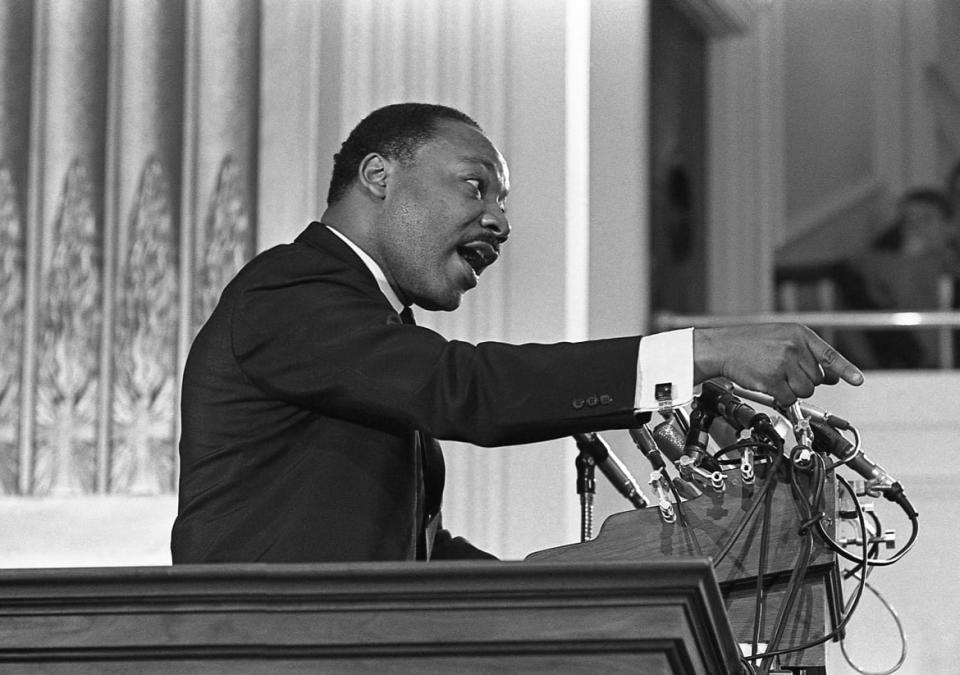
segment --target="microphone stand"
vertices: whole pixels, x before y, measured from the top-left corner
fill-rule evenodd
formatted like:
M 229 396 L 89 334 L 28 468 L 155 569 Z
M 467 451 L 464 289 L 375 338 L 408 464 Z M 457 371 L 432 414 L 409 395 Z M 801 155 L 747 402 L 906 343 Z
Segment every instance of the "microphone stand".
M 594 459 L 587 451 L 581 450 L 576 458 L 575 463 L 577 470 L 577 491 L 580 496 L 581 512 L 581 543 L 590 541 L 593 536 L 594 499 L 596 490 L 595 473 L 596 464 Z

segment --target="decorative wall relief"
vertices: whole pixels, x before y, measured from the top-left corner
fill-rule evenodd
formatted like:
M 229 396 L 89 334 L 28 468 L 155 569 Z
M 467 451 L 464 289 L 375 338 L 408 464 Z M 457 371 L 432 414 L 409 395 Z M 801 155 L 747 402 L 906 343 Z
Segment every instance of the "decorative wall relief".
M 0 495 L 170 494 L 176 490 L 179 369 L 193 333 L 210 313 L 226 283 L 253 253 L 256 205 L 260 47 L 259 33 L 266 5 L 258 0 L 240 0 L 226 12 L 219 2 L 146 1 L 0 2 L 0 162 Z M 271 11 L 286 15 L 283 2 Z
M 92 186 L 86 166 L 75 160 L 68 170 L 57 216 L 52 224 L 49 262 L 42 272 L 38 322 L 39 334 L 37 356 L 35 451 L 31 492 L 35 494 L 67 495 L 92 491 L 95 479 L 95 461 L 100 369 L 99 360 L 102 323 L 102 283 L 101 238 L 97 226 Z
M 24 320 L 24 243 L 22 221 L 17 199 L 17 193 L 11 173 L 7 166 L 0 164 L 0 494 L 15 494 L 18 490 L 20 402 Z
M 194 331 L 198 330 L 216 305 L 223 289 L 253 253 L 253 240 L 242 169 L 235 159 L 228 155 L 221 164 L 207 216 L 200 232 L 193 293 L 194 299 L 193 317 Z
M 160 162 L 152 158 L 144 168 L 128 228 L 128 249 L 120 252 L 115 320 L 114 367 L 111 438 L 110 492 L 134 494 L 159 494 L 172 492 L 174 472 L 177 347 L 179 303 L 177 242 L 174 229 L 169 180 Z

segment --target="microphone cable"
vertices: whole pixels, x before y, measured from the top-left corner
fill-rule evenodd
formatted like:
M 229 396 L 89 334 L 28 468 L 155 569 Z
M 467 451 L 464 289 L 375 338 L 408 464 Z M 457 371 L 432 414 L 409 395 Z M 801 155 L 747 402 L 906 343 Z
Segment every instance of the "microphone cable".
M 764 653 L 760 668 L 760 673 L 767 673 L 781 641 L 789 618 L 801 590 L 813 556 L 813 523 L 822 519 L 825 515 L 820 507 L 822 503 L 824 480 L 822 465 L 815 461 L 810 468 L 812 487 L 812 494 L 808 495 L 799 484 L 797 462 L 800 452 L 806 448 L 798 445 L 791 452 L 790 462 L 787 467 L 794 504 L 799 516 L 800 522 L 801 549 L 797 556 L 787 587 L 786 596 L 781 602 L 768 648 Z M 791 652 L 803 650 L 795 647 L 783 651 Z
M 765 497 L 766 493 L 774 489 L 783 459 L 782 448 L 782 440 L 777 437 L 762 441 L 758 440 L 734 443 L 719 450 L 713 457 L 715 458 L 741 447 L 752 446 L 763 450 L 772 451 L 773 459 L 766 479 L 750 505 L 723 546 L 714 557 L 714 568 L 726 557 L 747 526 L 754 518 Z
M 866 580 L 863 574 L 859 576 L 857 587 L 851 597 L 844 606 L 840 620 L 834 628 L 820 637 L 797 646 L 768 652 L 744 658 L 751 660 L 763 659 L 805 650 L 819 645 L 842 636 L 844 630 L 851 619 L 859 604 L 866 586 Z M 866 529 L 866 524 L 863 507 L 855 499 L 854 504 L 857 518 L 861 528 Z M 868 557 L 868 543 L 865 537 L 861 543 L 864 558 Z M 824 461 L 817 452 L 813 456 L 820 459 L 814 461 Z M 837 477 L 843 481 L 842 477 Z
M 866 589 L 873 593 L 878 600 L 891 616 L 894 621 L 897 630 L 901 645 L 899 658 L 893 666 L 883 671 L 867 671 L 853 661 L 846 649 L 845 638 L 840 638 L 840 646 L 841 652 L 849 665 L 855 670 L 863 675 L 891 675 L 901 668 L 907 658 L 907 641 L 906 634 L 898 613 L 895 609 L 874 586 L 865 581 Z
M 782 453 L 776 452 L 769 473 L 759 492 L 754 498 L 748 509 L 742 516 L 736 527 L 722 547 L 714 557 L 714 567 L 716 568 L 719 564 L 728 554 L 747 526 L 751 522 L 764 499 L 767 492 L 772 490 L 776 486 L 779 469 L 783 459 Z
M 907 513 L 911 526 L 911 532 L 906 543 L 892 555 L 887 558 L 873 558 L 865 553 L 862 557 L 855 556 L 847 551 L 827 533 L 821 522 L 817 524 L 818 533 L 827 545 L 838 555 L 851 562 L 872 567 L 880 567 L 892 565 L 902 559 L 914 546 L 918 537 L 919 531 L 918 517 L 916 513 Z M 848 493 L 854 504 L 859 505 L 859 501 L 856 492 L 851 484 L 843 476 L 837 475 L 837 479 Z M 865 544 L 868 538 L 864 524 L 862 531 Z

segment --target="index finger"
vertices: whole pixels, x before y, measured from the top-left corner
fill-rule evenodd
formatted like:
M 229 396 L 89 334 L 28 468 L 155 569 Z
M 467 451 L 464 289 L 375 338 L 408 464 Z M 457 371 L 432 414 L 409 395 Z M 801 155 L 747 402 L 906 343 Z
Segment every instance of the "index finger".
M 827 381 L 832 377 L 841 379 L 852 385 L 857 386 L 861 385 L 864 380 L 862 372 L 829 344 L 818 338 L 816 342 L 810 345 L 811 351 L 824 371 Z

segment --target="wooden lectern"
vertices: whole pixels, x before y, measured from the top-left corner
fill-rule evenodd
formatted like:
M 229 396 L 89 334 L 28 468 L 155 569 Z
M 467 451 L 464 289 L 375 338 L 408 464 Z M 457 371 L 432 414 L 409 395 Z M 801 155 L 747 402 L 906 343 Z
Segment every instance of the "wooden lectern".
M 643 673 L 649 675 L 717 675 L 741 673 L 737 649 L 711 565 L 707 561 L 692 559 L 654 562 L 524 563 L 480 562 L 318 565 L 225 565 L 57 570 L 9 570 L 0 572 L 0 672 L 101 673 L 233 673 L 242 672 L 419 673 Z
M 536 552 L 525 562 L 461 562 L 280 565 L 254 564 L 131 568 L 0 570 L 0 672 L 234 673 L 238 672 L 431 673 L 590 673 L 627 672 L 651 675 L 721 675 L 742 673 L 738 643 L 752 642 L 760 528 L 753 523 L 717 567 L 710 561 L 753 501 L 755 487 L 742 485 L 731 471 L 725 492 L 709 492 L 683 504 L 687 525 L 661 522 L 657 507 L 616 514 L 607 519 L 594 541 Z M 782 646 L 805 644 L 838 623 L 839 582 L 835 555 L 818 543 Z M 762 583 L 772 614 L 779 605 L 798 547 L 798 520 L 787 486 L 780 485 L 771 503 L 769 559 Z M 822 673 L 825 653 L 822 645 L 782 658 L 781 665 Z M 835 537 L 835 497 L 831 478 L 826 489 L 829 528 Z M 760 637 L 767 641 L 774 616 L 766 617 Z
M 727 486 L 723 492 L 706 491 L 697 498 L 683 503 L 688 526 L 662 522 L 658 509 L 654 507 L 616 514 L 607 519 L 594 541 L 550 549 L 532 554 L 527 560 L 580 562 L 591 561 L 653 561 L 708 560 L 721 549 L 753 501 L 758 485 L 742 485 L 738 471 L 726 472 Z M 836 555 L 818 537 L 814 537 L 812 561 L 802 581 L 802 590 L 791 614 L 780 647 L 804 645 L 824 635 L 840 622 L 840 578 Z M 754 519 L 728 554 L 715 568 L 733 630 L 740 644 L 751 645 L 753 635 L 761 533 L 759 519 Z M 800 524 L 788 485 L 780 481 L 774 490 L 770 520 L 770 537 L 763 586 L 769 613 L 761 624 L 760 645 L 769 640 L 776 613 L 781 604 L 797 556 Z M 821 645 L 781 657 L 781 665 L 810 673 L 825 672 L 826 645 Z M 836 502 L 835 477 L 829 472 L 824 492 L 824 525 L 831 537 L 836 538 Z

